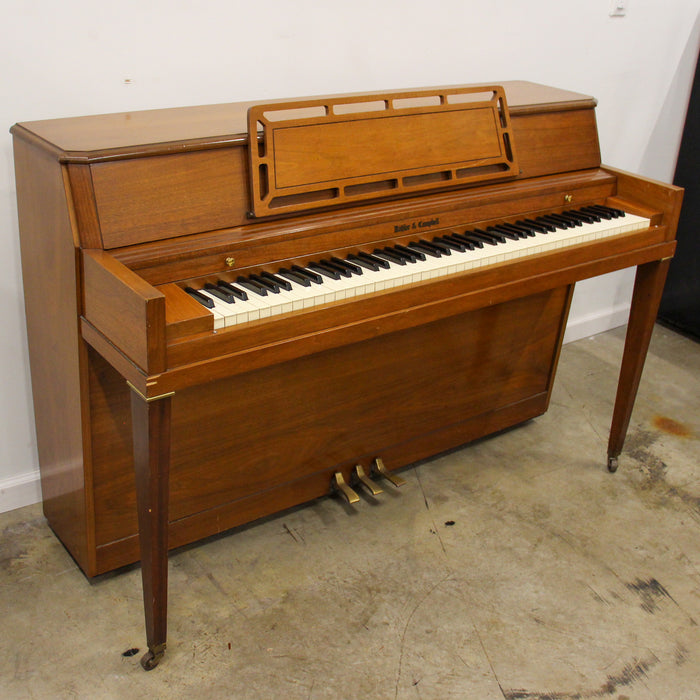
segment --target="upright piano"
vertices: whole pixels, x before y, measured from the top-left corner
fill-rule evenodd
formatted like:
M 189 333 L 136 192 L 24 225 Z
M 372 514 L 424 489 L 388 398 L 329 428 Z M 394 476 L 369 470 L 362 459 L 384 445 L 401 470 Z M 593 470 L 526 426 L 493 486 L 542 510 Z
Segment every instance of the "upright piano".
M 141 663 L 148 670 L 160 662 L 166 646 L 167 550 L 331 493 L 356 503 L 359 489 L 394 488 L 402 467 L 542 414 L 548 405 L 574 284 L 585 278 L 636 265 L 636 279 L 608 448 L 608 469 L 617 468 L 674 242 L 683 190 L 601 165 L 593 98 L 526 82 L 503 83 L 145 111 L 20 123 L 12 127 L 27 326 L 44 510 L 48 523 L 88 577 L 141 560 L 148 651 Z

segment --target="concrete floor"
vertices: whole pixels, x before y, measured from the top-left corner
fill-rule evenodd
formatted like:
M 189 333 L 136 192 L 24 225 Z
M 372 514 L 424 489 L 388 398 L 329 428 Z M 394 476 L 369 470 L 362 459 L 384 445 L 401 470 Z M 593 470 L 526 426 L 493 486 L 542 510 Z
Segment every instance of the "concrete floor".
M 604 469 L 607 434 L 623 336 L 621 329 L 565 346 L 551 406 L 546 416 L 404 472 L 408 485 L 351 507 L 329 498 L 171 555 L 169 647 L 164 662 L 150 674 L 141 670 L 137 656 L 123 657 L 124 650 L 144 646 L 139 569 L 135 568 L 89 583 L 49 530 L 37 505 L 0 515 L 0 698 L 99 698 L 370 699 L 583 700 L 590 698 L 681 700 L 700 696 L 700 345 L 657 326 L 619 471 L 613 476 Z

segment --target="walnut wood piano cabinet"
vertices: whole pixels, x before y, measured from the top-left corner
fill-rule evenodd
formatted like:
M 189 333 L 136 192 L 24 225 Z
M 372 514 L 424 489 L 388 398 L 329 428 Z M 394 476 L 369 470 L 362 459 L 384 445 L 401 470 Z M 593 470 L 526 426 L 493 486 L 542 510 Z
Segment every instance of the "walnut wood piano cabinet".
M 630 266 L 638 268 L 608 451 L 608 468 L 617 466 L 670 257 L 682 195 L 679 189 L 601 166 L 593 98 L 519 81 L 501 85 L 350 95 L 261 105 L 231 104 L 19 123 L 13 129 L 26 310 L 44 509 L 48 522 L 88 577 L 141 560 L 148 645 L 143 667 L 154 668 L 166 649 L 167 550 L 338 490 L 352 499 L 357 467 L 383 485 L 393 470 L 544 413 L 547 407 L 575 281 Z M 419 241 L 592 205 L 607 205 L 649 220 L 634 231 L 542 249 L 427 279 L 416 279 L 265 317 L 245 316 L 228 326 L 185 290 L 260 273 Z M 376 457 L 390 470 L 378 474 Z

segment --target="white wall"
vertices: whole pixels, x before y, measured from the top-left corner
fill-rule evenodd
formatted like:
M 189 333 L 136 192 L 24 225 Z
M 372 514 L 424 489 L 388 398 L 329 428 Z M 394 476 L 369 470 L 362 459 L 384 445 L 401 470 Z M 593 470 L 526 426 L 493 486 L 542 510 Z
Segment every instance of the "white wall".
M 341 92 L 520 79 L 544 83 L 597 96 L 601 146 L 605 163 L 663 179 L 672 177 L 698 42 L 698 0 L 630 0 L 626 18 L 609 18 L 611 0 L 435 0 L 269 1 L 256 3 L 233 0 L 122 0 L 108 4 L 86 0 L 38 0 L 5 4 L 0 30 L 0 249 L 0 328 L 0 511 L 40 500 L 24 323 L 11 145 L 8 127 L 17 121 L 115 111 Z M 585 285 L 577 292 L 570 326 L 579 337 L 624 322 L 631 275 L 623 274 Z

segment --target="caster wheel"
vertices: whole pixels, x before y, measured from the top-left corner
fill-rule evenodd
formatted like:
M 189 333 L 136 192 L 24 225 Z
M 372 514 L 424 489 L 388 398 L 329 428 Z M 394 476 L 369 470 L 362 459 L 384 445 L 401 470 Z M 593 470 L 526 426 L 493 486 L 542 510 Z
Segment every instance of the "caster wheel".
M 164 653 L 164 649 L 155 654 L 151 649 L 143 655 L 140 661 L 142 668 L 147 671 L 153 670 L 159 663 L 163 657 Z
M 607 467 L 609 472 L 613 473 L 617 471 L 618 467 L 618 461 L 617 457 L 609 457 Z

